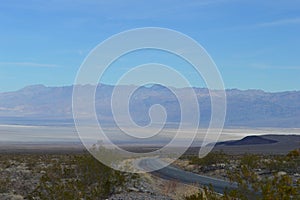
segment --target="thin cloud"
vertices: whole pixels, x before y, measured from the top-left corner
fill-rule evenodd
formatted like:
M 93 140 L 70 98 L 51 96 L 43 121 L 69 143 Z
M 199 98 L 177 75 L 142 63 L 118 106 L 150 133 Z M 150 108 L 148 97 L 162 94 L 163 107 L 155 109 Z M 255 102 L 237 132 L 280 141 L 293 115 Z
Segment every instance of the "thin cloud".
M 282 70 L 300 70 L 300 66 L 282 66 L 276 65 L 260 64 L 251 64 L 250 66 L 257 69 L 267 69 Z
M 295 25 L 300 25 L 300 18 L 291 18 L 289 19 L 281 19 L 268 22 L 264 22 L 253 24 L 248 24 L 239 26 L 224 28 L 226 29 L 222 29 L 222 31 L 227 30 L 231 31 L 236 30 L 245 30 L 261 28 L 274 27 L 278 26 Z
M 0 62 L 0 66 L 13 66 L 28 67 L 35 67 L 48 68 L 52 68 L 59 67 L 59 65 L 53 64 L 38 63 L 32 62 Z
M 270 22 L 268 22 L 257 24 L 257 26 L 262 27 L 280 26 L 292 24 L 300 24 L 300 18 L 293 18 L 291 19 L 282 19 Z

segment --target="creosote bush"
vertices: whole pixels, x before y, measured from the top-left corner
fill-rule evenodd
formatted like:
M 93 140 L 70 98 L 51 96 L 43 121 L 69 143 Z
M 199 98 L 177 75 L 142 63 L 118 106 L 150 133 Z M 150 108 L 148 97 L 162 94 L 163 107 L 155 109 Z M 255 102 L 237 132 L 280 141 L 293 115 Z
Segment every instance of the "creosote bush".
M 69 155 L 71 156 L 61 158 L 57 160 L 53 160 L 51 167 L 47 168 L 46 173 L 41 177 L 40 182 L 36 189 L 28 196 L 28 199 L 105 199 L 116 190 L 116 188 L 123 186 L 126 180 L 125 176 L 120 172 L 114 170 L 104 165 L 90 155 Z M 63 161 L 62 158 L 66 158 Z
M 189 158 L 190 164 L 195 164 L 203 166 L 214 165 L 212 164 L 223 163 L 228 163 L 229 156 L 223 152 L 221 151 L 219 152 L 211 152 L 206 156 L 202 158 L 200 158 L 197 156 L 190 156 Z
M 225 200 L 230 199 L 249 200 L 247 199 L 270 200 L 296 200 L 300 199 L 300 179 L 293 177 L 293 173 L 299 173 L 300 169 L 300 154 L 298 149 L 288 153 L 287 155 L 257 155 L 249 154 L 241 156 L 235 156 L 235 162 L 240 164 L 232 170 L 227 170 L 227 176 L 231 182 L 237 182 L 238 188 L 230 191 L 226 191 L 224 195 L 217 195 L 214 191 L 212 187 L 206 188 L 198 193 L 188 197 L 186 197 L 186 200 L 200 200 L 221 199 Z M 191 163 L 200 165 L 207 164 L 218 163 L 216 159 L 226 157 L 222 152 L 220 156 L 215 153 L 210 153 L 206 159 L 191 159 Z M 259 171 L 265 171 L 268 175 L 259 175 Z M 220 164 L 224 160 L 219 160 Z M 214 161 L 210 161 L 211 158 Z

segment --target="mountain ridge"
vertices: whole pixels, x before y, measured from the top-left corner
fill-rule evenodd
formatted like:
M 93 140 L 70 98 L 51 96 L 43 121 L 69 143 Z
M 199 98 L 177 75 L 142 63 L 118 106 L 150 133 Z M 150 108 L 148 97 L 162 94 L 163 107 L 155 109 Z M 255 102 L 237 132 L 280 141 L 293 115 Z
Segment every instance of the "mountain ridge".
M 227 113 L 225 126 L 264 127 L 300 127 L 300 91 L 266 92 L 262 90 L 252 89 L 245 90 L 233 89 L 226 89 L 227 101 Z M 49 87 L 42 85 L 32 85 L 13 92 L 8 92 L 0 93 L 0 119 L 10 118 L 31 119 L 37 119 L 52 120 L 59 119 L 63 120 L 72 119 L 72 96 L 73 86 Z M 140 87 L 132 96 L 129 107 L 132 117 L 137 124 L 144 125 L 148 123 L 150 119 L 148 113 L 149 108 L 155 104 L 160 104 L 165 107 L 168 114 L 167 122 L 176 123 L 180 122 L 180 107 L 175 95 L 168 89 L 163 86 L 158 85 L 154 85 L 150 87 Z M 96 108 L 99 121 L 107 123 L 113 122 L 112 113 L 110 107 L 111 94 L 115 86 L 102 84 L 98 84 L 96 92 Z M 201 116 L 200 125 L 207 126 L 210 118 L 210 96 L 207 88 L 197 88 L 193 88 L 197 95 L 200 107 Z M 184 95 L 187 88 L 171 88 Z M 129 84 L 124 86 L 118 86 L 125 90 L 131 87 Z M 80 87 L 92 88 L 92 85 L 80 85 Z M 189 96 L 184 98 L 188 100 Z

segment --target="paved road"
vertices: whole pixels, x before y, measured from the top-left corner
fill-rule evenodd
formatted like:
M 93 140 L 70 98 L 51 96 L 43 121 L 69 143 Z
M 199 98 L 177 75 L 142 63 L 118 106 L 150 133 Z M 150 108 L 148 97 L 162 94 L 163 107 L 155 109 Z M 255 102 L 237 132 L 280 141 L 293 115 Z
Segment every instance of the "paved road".
M 175 180 L 184 183 L 189 183 L 187 184 L 194 183 L 199 184 L 203 186 L 208 186 L 212 185 L 215 191 L 219 193 L 223 194 L 226 188 L 230 190 L 231 189 L 233 189 L 237 187 L 237 185 L 223 180 L 218 179 L 200 175 L 182 170 L 172 166 L 168 166 L 161 169 L 158 169 L 165 164 L 164 162 L 157 158 L 143 158 L 145 159 L 140 159 L 137 164 L 139 168 L 144 169 L 142 170 L 150 171 L 155 170 L 153 174 L 165 179 L 170 180 Z

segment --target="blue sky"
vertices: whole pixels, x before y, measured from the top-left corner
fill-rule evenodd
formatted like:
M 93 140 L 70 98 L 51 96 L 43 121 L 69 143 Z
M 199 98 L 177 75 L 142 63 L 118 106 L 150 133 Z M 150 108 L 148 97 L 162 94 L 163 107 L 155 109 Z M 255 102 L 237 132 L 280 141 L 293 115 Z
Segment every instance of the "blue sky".
M 0 2 L 0 92 L 16 90 L 28 85 L 37 84 L 43 84 L 49 86 L 72 85 L 77 72 L 83 60 L 96 45 L 112 35 L 129 29 L 143 27 L 161 27 L 173 29 L 188 35 L 200 43 L 209 53 L 219 68 L 226 88 L 253 89 L 261 89 L 269 91 L 300 90 L 300 1 L 291 0 L 265 1 L 213 0 L 194 1 L 170 0 L 145 1 L 139 0 L 127 1 L 81 0 L 45 0 L 12 0 Z M 127 62 L 115 67 L 115 72 L 124 70 L 135 62 Z M 109 73 L 104 81 L 109 84 L 117 73 Z M 198 85 L 195 81 L 195 86 L 203 86 L 201 80 Z

